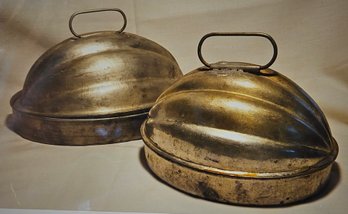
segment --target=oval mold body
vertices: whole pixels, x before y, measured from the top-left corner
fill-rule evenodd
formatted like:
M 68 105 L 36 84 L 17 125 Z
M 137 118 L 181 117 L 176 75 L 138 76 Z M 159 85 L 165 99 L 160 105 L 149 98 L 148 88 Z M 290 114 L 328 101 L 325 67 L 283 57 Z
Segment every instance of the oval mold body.
M 67 39 L 48 50 L 37 60 L 30 70 L 26 78 L 23 89 L 12 98 L 11 103 L 14 112 L 9 118 L 9 126 L 16 132 L 25 138 L 35 141 L 52 144 L 79 145 L 101 144 L 126 141 L 140 138 L 139 128 L 158 96 L 176 80 L 182 76 L 180 69 L 174 58 L 166 49 L 154 42 L 140 36 L 124 32 L 105 31 L 90 33 Z
M 158 176 L 171 185 L 186 192 L 205 198 L 229 203 L 249 205 L 276 205 L 290 203 L 306 198 L 320 189 L 326 182 L 333 162 L 337 156 L 338 150 L 337 144 L 331 134 L 330 129 L 324 115 L 318 106 L 298 85 L 279 73 L 269 68 L 263 69 L 258 72 L 246 72 L 247 68 L 258 66 L 246 63 L 234 63 L 220 62 L 209 68 L 205 67 L 199 68 L 187 74 L 169 88 L 157 99 L 156 103 L 149 112 L 149 116 L 142 126 L 142 136 L 145 143 L 146 158 L 150 167 Z

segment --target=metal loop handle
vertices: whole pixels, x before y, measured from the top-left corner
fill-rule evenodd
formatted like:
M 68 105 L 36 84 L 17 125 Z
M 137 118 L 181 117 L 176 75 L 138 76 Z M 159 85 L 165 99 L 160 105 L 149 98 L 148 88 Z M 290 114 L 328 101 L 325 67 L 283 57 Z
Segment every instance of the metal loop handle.
M 262 37 L 268 39 L 271 43 L 273 47 L 273 55 L 271 59 L 267 64 L 260 66 L 257 67 L 258 72 L 260 70 L 266 69 L 272 65 L 276 59 L 277 58 L 278 50 L 277 45 L 274 39 L 269 35 L 264 33 L 258 32 L 252 32 L 248 33 L 244 32 L 238 32 L 234 33 L 230 32 L 213 32 L 208 34 L 207 34 L 201 38 L 200 43 L 199 41 L 197 52 L 198 50 L 198 56 L 200 60 L 203 64 L 209 68 L 213 67 L 212 66 L 212 65 L 205 61 L 202 55 L 201 50 L 203 43 L 207 38 L 214 36 L 251 36 Z M 251 69 L 255 69 L 254 65 Z
M 91 13 L 97 12 L 114 11 L 119 12 L 122 16 L 124 20 L 124 23 L 121 29 L 115 32 L 123 32 L 126 27 L 127 23 L 127 19 L 125 13 L 121 10 L 117 8 L 106 8 L 104 9 L 95 9 L 83 11 L 76 12 L 73 14 L 71 16 L 69 20 L 69 28 L 71 32 L 75 37 L 80 38 L 81 38 L 81 35 L 75 32 L 72 25 L 73 21 L 73 20 L 77 15 Z

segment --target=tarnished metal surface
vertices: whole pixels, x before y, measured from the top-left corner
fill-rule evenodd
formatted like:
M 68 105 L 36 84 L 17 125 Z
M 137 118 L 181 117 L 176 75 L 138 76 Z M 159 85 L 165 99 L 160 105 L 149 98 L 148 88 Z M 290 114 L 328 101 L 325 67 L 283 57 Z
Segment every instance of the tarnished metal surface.
M 328 178 L 331 169 L 331 165 L 327 167 L 306 175 L 301 175 L 294 177 L 276 177 L 273 179 L 257 179 L 256 174 L 254 179 L 250 179 L 245 177 L 231 176 L 226 176 L 205 171 L 183 165 L 165 158 L 147 147 L 145 147 L 145 151 L 148 164 L 155 174 L 174 187 L 191 194 L 211 200 L 219 201 L 227 203 L 231 203 L 249 205 L 280 205 L 294 202 L 305 198 L 309 195 L 319 190 L 324 185 Z
M 142 126 L 142 136 L 146 145 L 145 150 L 148 163 L 152 170 L 162 179 L 175 187 L 192 194 L 209 199 L 232 203 L 254 205 L 273 205 L 289 203 L 303 199 L 314 193 L 326 182 L 331 166 L 337 155 L 338 149 L 337 144 L 331 134 L 330 129 L 324 115 L 318 106 L 298 85 L 274 70 L 268 68 L 257 71 L 249 69 L 247 73 L 243 68 L 256 68 L 260 66 L 244 63 L 239 63 L 220 62 L 214 64 L 209 68 L 205 67 L 199 68 L 187 74 L 180 80 L 175 83 L 160 96 L 149 113 L 149 117 Z
M 79 35 L 72 30 L 72 18 L 82 12 L 73 15 L 70 21 L 70 28 L 76 37 L 67 39 L 48 50 L 37 60 L 30 70 L 25 81 L 23 89 L 11 100 L 14 114 L 10 119 L 11 127 L 23 137 L 36 141 L 47 143 L 78 145 L 108 143 L 136 139 L 140 138 L 139 128 L 142 122 L 146 117 L 147 112 L 154 103 L 158 96 L 176 80 L 182 76 L 180 69 L 172 55 L 164 48 L 152 41 L 130 33 L 122 32 L 125 26 L 119 31 L 96 32 Z M 126 19 L 123 12 L 118 9 L 103 9 L 99 11 L 113 10 L 122 13 L 126 24 Z M 90 12 L 99 12 L 95 10 Z

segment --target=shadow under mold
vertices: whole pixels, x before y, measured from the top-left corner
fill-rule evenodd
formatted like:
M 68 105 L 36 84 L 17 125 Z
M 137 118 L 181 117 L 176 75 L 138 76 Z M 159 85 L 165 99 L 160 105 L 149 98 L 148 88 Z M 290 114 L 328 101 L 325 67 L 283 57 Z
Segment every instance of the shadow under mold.
M 311 203 L 322 199 L 329 195 L 333 190 L 337 187 L 341 180 L 341 171 L 338 163 L 337 162 L 333 162 L 330 174 L 326 184 L 321 188 L 314 194 L 308 198 L 291 203 L 282 205 L 267 205 L 261 206 L 255 205 L 249 205 L 233 204 L 215 201 L 210 200 L 208 199 L 204 199 L 201 197 L 187 193 L 167 183 L 155 174 L 152 171 L 147 163 L 145 155 L 144 146 L 140 149 L 139 155 L 139 159 L 141 164 L 143 168 L 151 174 L 153 178 L 154 178 L 161 183 L 167 185 L 188 196 L 203 200 L 207 200 L 212 202 L 215 203 L 231 205 L 245 207 L 268 208 L 272 208 L 289 207 L 304 204 Z

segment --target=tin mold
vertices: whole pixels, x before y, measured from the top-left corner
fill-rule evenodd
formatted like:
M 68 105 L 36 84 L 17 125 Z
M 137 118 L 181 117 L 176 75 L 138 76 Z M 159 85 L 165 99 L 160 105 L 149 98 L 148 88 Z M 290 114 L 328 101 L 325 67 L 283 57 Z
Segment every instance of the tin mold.
M 338 146 L 332 135 L 326 119 L 320 108 L 307 93 L 291 80 L 279 73 L 269 68 L 270 64 L 263 66 L 239 62 L 221 62 L 210 64 L 201 59 L 206 66 L 193 70 L 177 81 L 160 95 L 142 126 L 141 132 L 145 145 L 146 158 L 150 167 L 159 177 L 173 186 L 186 192 L 205 198 L 229 203 L 249 205 L 275 205 L 291 203 L 305 198 L 313 194 L 324 185 L 328 177 L 331 166 L 338 154 Z M 239 33 L 213 33 L 207 35 L 246 35 Z M 272 43 L 275 49 L 271 62 L 275 60 L 277 51 L 275 43 Z M 265 34 L 253 33 L 249 35 L 269 36 Z M 200 52 L 201 40 L 198 51 L 200 57 Z
M 159 95 L 175 81 L 182 76 L 179 66 L 172 55 L 164 48 L 155 42 L 134 34 L 122 32 L 126 25 L 126 17 L 120 9 L 101 9 L 75 13 L 71 16 L 69 24 L 71 31 L 75 37 L 67 39 L 46 51 L 32 66 L 27 76 L 22 90 L 12 97 L 11 102 L 13 113 L 10 117 L 10 128 L 25 138 L 39 142 L 70 145 L 87 145 L 126 141 L 140 138 L 139 128 L 142 121 L 146 118 L 147 112 L 152 106 Z M 73 30 L 72 21 L 75 16 L 81 14 L 102 11 L 113 11 L 120 12 L 125 21 L 121 31 L 105 31 L 88 33 L 80 35 Z M 121 130 L 122 134 L 120 137 L 115 130 Z M 103 126 L 106 131 L 95 131 L 103 130 Z

